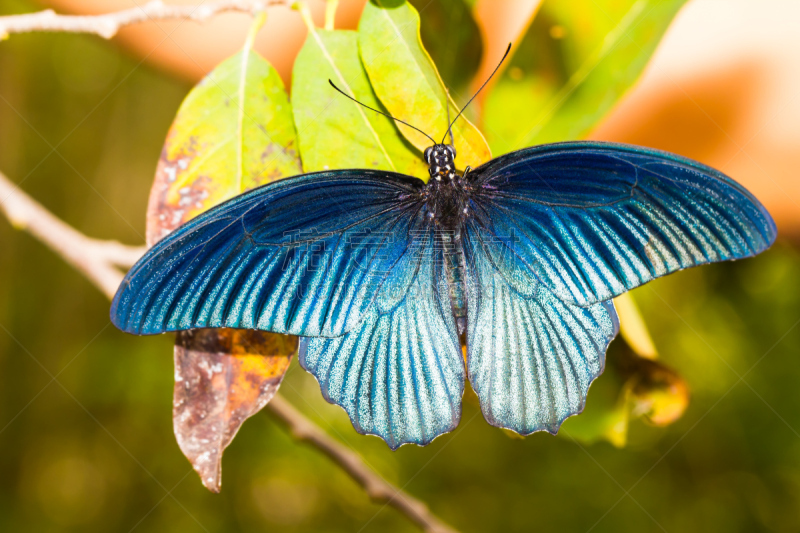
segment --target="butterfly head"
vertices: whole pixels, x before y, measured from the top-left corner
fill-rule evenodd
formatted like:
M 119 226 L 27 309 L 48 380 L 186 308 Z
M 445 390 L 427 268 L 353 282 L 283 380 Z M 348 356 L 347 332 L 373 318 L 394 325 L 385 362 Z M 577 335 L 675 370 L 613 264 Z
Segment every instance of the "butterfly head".
M 425 150 L 424 155 L 425 160 L 429 166 L 429 172 L 432 178 L 437 180 L 448 179 L 453 179 L 456 177 L 454 160 L 456 155 L 456 150 L 452 145 L 446 144 L 436 144 Z
M 382 111 L 366 105 L 340 89 L 329 79 L 329 84 L 337 91 L 347 98 L 364 107 L 417 131 L 429 139 L 434 144 L 424 151 L 424 158 L 429 166 L 429 171 L 432 181 L 428 184 L 434 184 L 438 182 L 457 182 L 457 176 L 454 162 L 456 151 L 453 145 L 454 141 L 453 128 L 456 121 L 461 117 L 465 110 L 497 72 L 511 50 L 511 44 L 509 44 L 504 55 L 493 72 L 463 107 L 451 122 L 449 115 L 450 103 L 449 92 L 446 96 L 446 107 L 448 122 L 448 129 L 438 144 L 428 133 L 411 124 Z M 449 134 L 451 143 L 445 145 L 444 141 Z

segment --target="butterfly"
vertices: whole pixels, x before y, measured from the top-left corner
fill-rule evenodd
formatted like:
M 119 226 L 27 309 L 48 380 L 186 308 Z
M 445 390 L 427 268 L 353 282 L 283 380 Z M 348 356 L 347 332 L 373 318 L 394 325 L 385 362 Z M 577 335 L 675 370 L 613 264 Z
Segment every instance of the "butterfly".
M 598 142 L 573 142 L 542 145 L 505 154 L 463 174 L 456 171 L 454 145 L 434 142 L 424 153 L 430 180 L 379 170 L 331 170 L 290 177 L 241 194 L 182 225 L 150 249 L 126 275 L 111 305 L 111 320 L 122 331 L 142 335 L 197 328 L 248 328 L 301 336 L 299 363 L 318 380 L 325 399 L 345 409 L 358 433 L 381 436 L 393 450 L 407 442 L 423 445 L 458 426 L 466 378 L 476 393 L 488 423 L 526 435 L 542 429 L 554 434 L 566 418 L 582 411 L 590 384 L 603 371 L 606 349 L 620 327 L 611 299 L 656 278 L 691 266 L 753 256 L 767 249 L 776 239 L 776 227 L 768 212 L 744 187 L 710 167 L 670 153 L 628 145 Z M 460 335 L 466 341 L 466 357 L 462 352 Z

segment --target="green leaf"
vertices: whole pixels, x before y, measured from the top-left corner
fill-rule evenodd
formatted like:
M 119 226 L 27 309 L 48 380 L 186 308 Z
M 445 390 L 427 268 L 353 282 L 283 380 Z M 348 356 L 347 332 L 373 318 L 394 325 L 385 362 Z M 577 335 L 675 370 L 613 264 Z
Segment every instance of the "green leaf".
M 686 0 L 578 0 L 567 2 L 550 1 L 545 2 L 500 80 L 496 84 L 485 101 L 483 125 L 495 153 L 502 153 L 537 144 L 577 139 L 587 135 L 637 80 L 673 18 Z
M 182 104 L 168 134 L 159 162 L 148 208 L 147 241 L 151 244 L 194 216 L 244 191 L 278 179 L 303 172 L 297 153 L 297 141 L 289 101 L 280 77 L 267 61 L 248 48 L 219 65 L 191 91 Z
M 363 63 L 375 92 L 391 114 L 430 134 L 438 142 L 446 132 L 448 113 L 447 103 L 448 99 L 445 87 L 430 57 L 422 45 L 420 37 L 420 18 L 416 10 L 404 0 L 372 0 L 365 5 L 359 28 L 359 43 Z M 463 116 L 453 127 L 454 140 L 458 155 L 456 162 L 460 169 L 469 166 L 475 167 L 491 158 L 489 147 L 480 131 Z M 406 126 L 399 125 L 402 134 L 421 151 L 432 144 L 424 135 Z M 455 105 L 451 100 L 451 118 L 455 118 Z
M 292 85 L 292 102 L 304 167 L 307 172 L 339 168 L 376 168 L 404 173 L 423 178 L 428 174 L 422 155 L 403 139 L 392 120 L 359 106 L 333 90 L 328 81 L 332 80 L 339 88 L 367 105 L 383 110 L 371 88 L 366 74 L 359 60 L 357 34 L 353 31 L 338 31 L 318 30 L 311 26 L 306 41 L 295 62 Z

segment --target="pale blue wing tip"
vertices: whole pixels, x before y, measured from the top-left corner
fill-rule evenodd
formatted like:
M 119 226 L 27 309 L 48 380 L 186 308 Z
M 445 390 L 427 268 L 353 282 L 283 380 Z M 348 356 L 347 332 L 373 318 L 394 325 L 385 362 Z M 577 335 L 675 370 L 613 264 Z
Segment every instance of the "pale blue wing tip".
M 442 435 L 452 432 L 459 425 L 461 414 L 460 407 L 448 427 L 439 428 L 428 437 L 416 438 L 405 436 L 395 436 L 390 433 L 376 431 L 362 426 L 356 413 L 352 413 L 343 405 L 331 397 L 327 389 L 307 363 L 307 356 L 308 344 L 315 338 L 301 337 L 298 352 L 298 360 L 301 367 L 314 377 L 318 382 L 323 397 L 328 403 L 340 407 L 348 416 L 356 432 L 362 435 L 378 437 L 386 443 L 392 451 L 396 451 L 399 447 L 409 444 L 414 444 L 421 447 L 426 446 Z

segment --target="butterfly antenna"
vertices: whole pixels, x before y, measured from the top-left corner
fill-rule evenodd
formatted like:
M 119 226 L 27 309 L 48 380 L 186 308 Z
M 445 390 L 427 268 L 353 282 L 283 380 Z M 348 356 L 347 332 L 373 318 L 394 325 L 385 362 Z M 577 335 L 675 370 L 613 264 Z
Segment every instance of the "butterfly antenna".
M 446 89 L 446 99 L 447 117 L 448 125 L 449 123 L 448 129 L 448 133 L 450 137 L 450 141 L 451 141 L 450 145 L 454 147 L 454 139 L 452 131 L 452 124 L 450 121 L 450 112 L 449 107 L 450 99 L 449 90 Z
M 349 99 L 362 106 L 395 121 L 403 124 L 421 133 L 431 140 L 434 145 L 438 143 L 430 136 L 426 133 L 418 128 L 402 120 L 396 118 L 377 109 L 371 107 L 357 100 L 346 93 L 339 88 L 329 79 L 330 85 L 337 91 Z
M 511 43 L 509 43 L 506 51 L 497 66 L 491 74 L 481 86 L 477 91 L 463 107 L 456 117 L 450 123 L 448 127 L 448 131 L 452 137 L 451 129 L 456 120 L 462 115 L 464 111 L 471 103 L 483 89 L 497 72 L 504 61 L 508 55 L 511 49 Z M 446 135 L 447 137 L 447 132 L 443 138 L 443 142 Z

